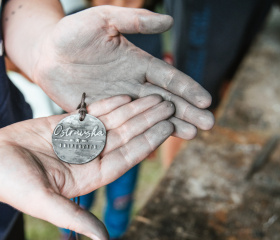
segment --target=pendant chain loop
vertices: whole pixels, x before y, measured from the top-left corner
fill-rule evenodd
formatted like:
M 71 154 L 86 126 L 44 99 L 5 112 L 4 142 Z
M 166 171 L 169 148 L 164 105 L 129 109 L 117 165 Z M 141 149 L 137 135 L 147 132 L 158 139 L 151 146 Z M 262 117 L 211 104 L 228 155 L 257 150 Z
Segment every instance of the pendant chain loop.
M 78 106 L 77 109 L 79 109 L 79 112 L 80 116 L 79 120 L 82 121 L 84 120 L 87 113 L 85 98 L 86 98 L 86 94 L 85 91 L 82 95 L 81 102 Z

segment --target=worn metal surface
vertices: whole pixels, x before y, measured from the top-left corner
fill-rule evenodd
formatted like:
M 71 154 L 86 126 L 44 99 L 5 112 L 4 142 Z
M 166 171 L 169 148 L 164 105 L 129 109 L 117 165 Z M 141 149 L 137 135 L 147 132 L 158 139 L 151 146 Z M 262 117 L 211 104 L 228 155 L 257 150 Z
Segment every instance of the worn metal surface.
M 80 114 L 74 114 L 76 115 L 71 115 L 61 120 L 58 124 L 54 130 L 52 137 L 52 142 L 54 151 L 58 157 L 60 159 L 65 162 L 73 164 L 81 164 L 86 163 L 92 160 L 98 156 L 104 148 L 106 141 L 106 131 L 105 127 L 102 122 L 98 119 L 86 113 L 84 120 L 80 122 Z

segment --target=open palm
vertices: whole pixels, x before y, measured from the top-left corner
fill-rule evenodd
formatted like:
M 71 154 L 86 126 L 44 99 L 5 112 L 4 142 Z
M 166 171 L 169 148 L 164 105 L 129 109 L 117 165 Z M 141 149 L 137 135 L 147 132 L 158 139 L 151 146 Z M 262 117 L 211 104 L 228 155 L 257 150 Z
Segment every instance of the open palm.
M 32 216 L 46 220 L 60 227 L 67 228 L 83 234 L 93 239 L 108 239 L 108 234 L 105 227 L 95 216 L 71 202 L 69 198 L 86 194 L 98 188 L 115 180 L 146 157 L 164 141 L 174 131 L 171 123 L 165 120 L 174 113 L 174 106 L 170 102 L 162 101 L 161 96 L 152 95 L 132 102 L 129 96 L 117 96 L 96 102 L 88 106 L 88 113 L 98 117 L 103 122 L 107 130 L 107 143 L 101 155 L 89 163 L 81 165 L 72 165 L 58 160 L 52 149 L 51 138 L 52 132 L 59 121 L 68 115 L 54 116 L 26 121 L 11 125 L 0 130 L 0 152 L 1 156 L 0 165 L 0 200 Z
M 73 111 L 73 103 L 78 102 L 81 94 L 86 91 L 92 97 L 91 102 L 108 97 L 120 94 L 129 94 L 133 99 L 153 94 L 159 94 L 166 100 L 174 102 L 176 109 L 175 118 L 169 119 L 175 126 L 175 135 L 187 139 L 193 138 L 196 133 L 196 127 L 206 130 L 211 128 L 214 122 L 212 114 L 208 111 L 202 109 L 209 106 L 211 102 L 211 97 L 207 91 L 189 77 L 170 65 L 152 56 L 130 43 L 122 34 L 139 33 L 148 34 L 165 32 L 173 25 L 171 16 L 157 14 L 141 9 L 134 9 L 109 6 L 102 6 L 88 9 L 84 11 L 65 17 L 56 24 L 52 31 L 43 38 L 40 57 L 33 71 L 33 77 L 46 93 L 58 104 L 67 111 Z

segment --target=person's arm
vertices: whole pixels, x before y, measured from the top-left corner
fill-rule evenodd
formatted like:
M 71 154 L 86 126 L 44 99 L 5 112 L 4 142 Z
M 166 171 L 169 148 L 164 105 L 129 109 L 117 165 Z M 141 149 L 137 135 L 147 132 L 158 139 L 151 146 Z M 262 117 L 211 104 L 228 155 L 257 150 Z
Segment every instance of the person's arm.
M 175 117 L 169 119 L 175 126 L 175 136 L 187 139 L 193 138 L 196 134 L 196 127 L 206 130 L 210 129 L 214 123 L 213 115 L 209 111 L 202 109 L 208 107 L 211 102 L 211 95 L 192 79 L 172 66 L 150 55 L 126 40 L 122 33 L 129 34 L 135 33 L 152 34 L 164 32 L 170 28 L 173 21 L 170 16 L 154 13 L 147 10 L 109 6 L 94 7 L 63 18 L 62 10 L 57 0 L 10 0 L 4 10 L 4 40 L 7 53 L 11 60 L 15 63 L 35 82 L 60 106 L 67 111 L 73 111 L 82 93 L 85 92 L 92 97 L 91 102 L 111 96 L 122 94 L 127 94 L 134 98 L 138 98 L 152 94 L 160 94 L 164 99 L 174 102 L 176 109 Z
M 0 201 L 8 204 L 25 213 L 50 222 L 60 227 L 70 229 L 96 240 L 108 240 L 109 236 L 104 226 L 94 215 L 78 206 L 68 199 L 84 195 L 96 189 L 113 181 L 144 159 L 174 132 L 172 124 L 166 120 L 174 113 L 174 104 L 163 100 L 160 96 L 153 95 L 133 101 L 127 96 L 117 96 L 91 104 L 87 109 L 89 113 L 99 118 L 104 124 L 107 130 L 107 139 L 105 147 L 100 156 L 88 163 L 79 165 L 65 163 L 57 158 L 52 148 L 52 133 L 56 125 L 68 114 L 30 120 L 11 125 L 0 130 Z
M 51 30 L 64 16 L 63 10 L 59 1 L 57 0 L 9 0 L 4 7 L 2 22 L 4 33 L 4 40 L 6 53 L 11 60 L 24 72 L 25 72 L 30 79 L 35 80 L 32 75 L 32 70 L 37 61 L 38 61 L 41 50 L 42 42 Z

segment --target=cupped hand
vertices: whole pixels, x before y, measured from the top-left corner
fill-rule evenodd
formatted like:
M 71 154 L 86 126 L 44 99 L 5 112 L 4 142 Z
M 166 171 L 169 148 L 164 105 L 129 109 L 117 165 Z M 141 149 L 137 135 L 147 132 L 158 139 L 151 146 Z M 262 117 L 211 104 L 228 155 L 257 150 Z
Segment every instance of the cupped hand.
M 174 130 L 172 124 L 167 120 L 174 112 L 174 107 L 172 103 L 165 101 L 159 96 L 152 95 L 131 102 L 130 96 L 117 96 L 102 100 L 88 106 L 88 113 L 98 117 L 103 122 L 107 130 L 107 143 L 101 155 L 89 163 L 81 165 L 73 165 L 60 161 L 53 152 L 51 140 L 53 130 L 60 120 L 67 116 L 68 114 L 30 120 L 14 124 L 0 130 L 0 201 L 7 203 L 25 213 L 50 222 L 60 227 L 70 229 L 96 240 L 109 239 L 106 229 L 102 223 L 92 214 L 73 203 L 68 199 L 86 194 L 98 188 L 115 180 L 146 157 L 160 145 Z
M 152 34 L 164 32 L 170 28 L 173 21 L 170 16 L 153 13 L 147 10 L 109 6 L 99 6 L 62 18 L 43 39 L 38 61 L 33 70 L 33 78 L 54 101 L 67 111 L 73 111 L 73 103 L 78 102 L 83 91 L 92 97 L 91 102 L 111 96 L 122 94 L 129 94 L 133 99 L 153 94 L 159 94 L 166 100 L 173 102 L 176 108 L 175 116 L 169 120 L 175 125 L 175 136 L 187 139 L 193 138 L 196 133 L 196 127 L 206 130 L 210 129 L 214 123 L 213 115 L 208 111 L 203 109 L 208 107 L 211 103 L 211 95 L 192 79 L 172 66 L 152 56 L 130 43 L 122 34 L 140 33 L 145 34 Z

